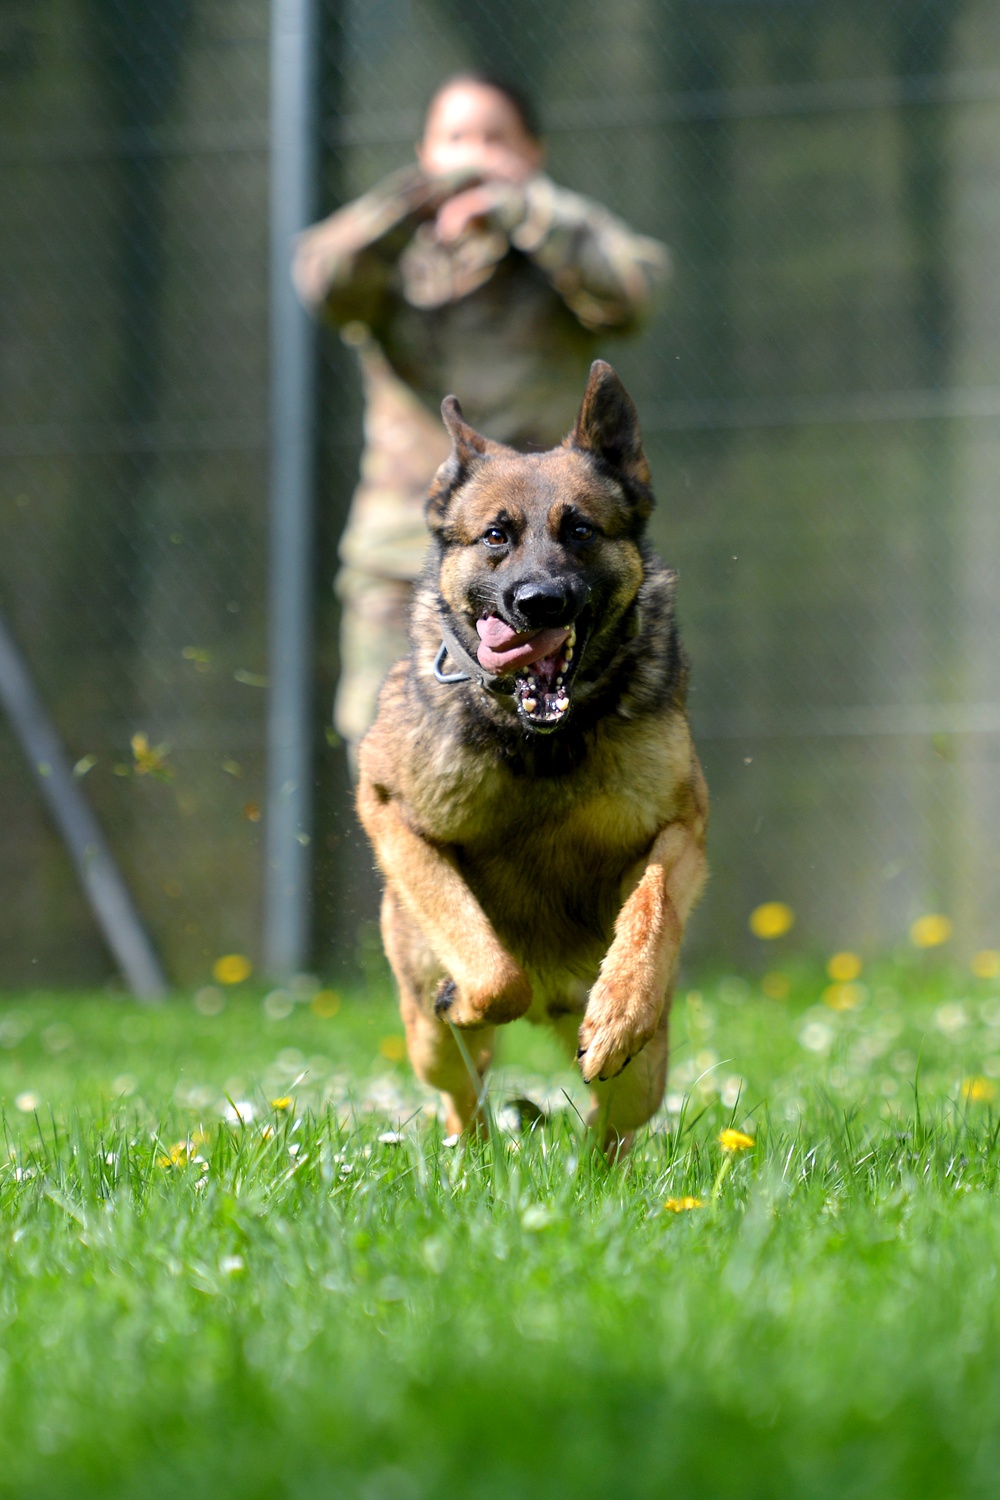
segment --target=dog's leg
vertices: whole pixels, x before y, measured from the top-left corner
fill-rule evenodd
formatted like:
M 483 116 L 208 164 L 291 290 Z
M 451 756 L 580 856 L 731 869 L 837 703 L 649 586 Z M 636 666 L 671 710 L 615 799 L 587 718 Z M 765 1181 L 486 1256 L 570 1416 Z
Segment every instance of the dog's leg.
M 492 1057 L 494 1029 L 484 1028 L 466 1038 L 466 1050 L 473 1066 L 474 1078 L 450 1028 L 433 1013 L 433 1000 L 442 980 L 442 971 L 414 919 L 389 888 L 382 903 L 382 932 L 384 947 L 397 983 L 410 1063 L 419 1079 L 443 1093 L 448 1133 L 456 1134 L 470 1127 L 479 1134 L 485 1131 L 485 1121 L 477 1110 L 482 1082 Z
M 662 1100 L 667 1078 L 669 1004 L 664 1004 L 653 1037 L 627 1068 L 614 1078 L 604 1082 L 596 1081 L 591 1087 L 592 1108 L 587 1117 L 587 1124 L 593 1140 L 611 1162 L 621 1160 L 629 1151 L 635 1131 L 653 1117 Z M 555 1028 L 560 1040 L 572 1055 L 576 1051 L 579 1027 L 572 1016 L 560 1018 Z
M 468 1035 L 467 1050 L 477 1078 L 472 1077 L 450 1028 L 436 1017 L 428 1014 L 414 997 L 401 994 L 401 1010 L 411 1065 L 419 1078 L 441 1092 L 446 1112 L 446 1127 L 449 1134 L 458 1134 L 466 1130 L 478 1135 L 486 1135 L 486 1120 L 479 1106 L 482 1083 L 492 1058 L 494 1035 L 493 1027 Z
M 598 1145 L 610 1161 L 622 1160 L 630 1149 L 635 1131 L 652 1117 L 662 1101 L 667 1078 L 669 1003 L 664 1003 L 652 1038 L 626 1069 L 608 1082 L 597 1082 L 592 1086 L 593 1108 L 587 1122 Z
M 445 976 L 435 1003 L 439 1014 L 461 1028 L 501 1024 L 522 1016 L 531 1004 L 531 987 L 526 973 L 504 947 L 483 910 L 446 850 L 431 845 L 409 826 L 389 796 L 370 783 L 362 782 L 358 798 L 359 811 L 388 884 L 418 925 Z
M 704 819 L 698 816 L 689 823 L 673 822 L 658 834 L 635 887 L 627 897 L 615 923 L 615 935 L 591 992 L 580 1031 L 578 1055 L 583 1076 L 588 1083 L 612 1079 L 657 1035 L 657 1029 L 676 966 L 683 929 L 704 882 L 706 870 L 704 851 Z

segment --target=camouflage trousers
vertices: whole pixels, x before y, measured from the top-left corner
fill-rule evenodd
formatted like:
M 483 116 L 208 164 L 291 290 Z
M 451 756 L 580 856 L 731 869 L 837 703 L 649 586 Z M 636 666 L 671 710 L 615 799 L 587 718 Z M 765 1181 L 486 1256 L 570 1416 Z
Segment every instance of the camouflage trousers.
M 335 588 L 342 602 L 340 641 L 340 675 L 334 703 L 334 727 L 346 744 L 352 769 L 356 769 L 357 745 L 374 719 L 379 689 L 390 667 L 408 653 L 407 619 L 414 586 L 410 580 L 366 574 L 354 569 L 344 568 L 338 576 Z

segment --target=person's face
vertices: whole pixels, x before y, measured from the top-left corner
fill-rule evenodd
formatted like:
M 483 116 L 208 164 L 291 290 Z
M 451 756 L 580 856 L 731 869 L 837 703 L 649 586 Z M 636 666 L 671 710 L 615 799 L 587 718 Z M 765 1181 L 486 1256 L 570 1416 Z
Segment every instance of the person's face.
M 432 100 L 425 123 L 423 138 L 417 147 L 418 162 L 428 175 L 437 176 L 466 168 L 480 169 L 485 176 L 520 181 L 533 174 L 540 167 L 543 155 L 542 146 L 526 132 L 517 110 L 503 93 L 487 85 L 468 82 L 448 86 Z

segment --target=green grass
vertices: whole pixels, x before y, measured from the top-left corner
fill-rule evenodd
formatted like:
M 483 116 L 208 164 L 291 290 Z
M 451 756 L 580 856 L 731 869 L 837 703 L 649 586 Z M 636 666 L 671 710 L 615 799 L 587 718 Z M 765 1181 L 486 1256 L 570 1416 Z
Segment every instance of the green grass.
M 143 1012 L 105 997 L 18 996 L 0 1002 L 0 1081 L 5 1137 L 0 1168 L 0 1494 L 33 1497 L 355 1497 L 364 1500 L 512 1497 L 846 1497 L 955 1500 L 996 1494 L 1000 1461 L 1000 1206 L 994 1078 L 1000 1078 L 1000 984 L 914 964 L 872 970 L 839 1011 L 822 1001 L 819 969 L 789 969 L 789 994 L 778 1001 L 732 975 L 681 993 L 675 1013 L 669 1107 L 623 1169 L 611 1170 L 587 1152 L 577 1113 L 584 1095 L 543 1034 L 512 1027 L 490 1097 L 502 1126 L 488 1146 L 445 1145 L 430 1097 L 393 1056 L 401 1029 L 385 992 L 317 1016 L 307 996 L 233 994 L 219 1013 L 217 991 Z M 503 1104 L 514 1093 L 546 1105 L 547 1123 L 517 1134 Z M 721 1177 L 718 1131 L 732 1123 L 757 1138 Z M 688 1194 L 705 1206 L 672 1214 L 663 1203 Z

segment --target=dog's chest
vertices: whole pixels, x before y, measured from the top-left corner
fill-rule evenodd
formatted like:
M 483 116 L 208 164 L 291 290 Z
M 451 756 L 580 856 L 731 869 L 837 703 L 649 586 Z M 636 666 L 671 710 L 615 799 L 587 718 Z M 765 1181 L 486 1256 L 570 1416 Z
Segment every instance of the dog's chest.
M 486 858 L 510 854 L 521 864 L 547 862 L 553 849 L 591 855 L 598 862 L 634 859 L 677 813 L 678 796 L 689 781 L 692 751 L 686 722 L 680 714 L 609 730 L 595 737 L 586 755 L 563 774 L 537 775 L 524 765 L 512 767 L 474 752 L 457 740 L 441 739 L 430 762 L 425 760 L 406 797 L 423 831 L 437 842 L 453 845 Z
M 506 819 L 501 837 L 475 840 L 453 846 L 460 871 L 505 945 L 531 971 L 557 974 L 574 973 L 592 978 L 612 936 L 614 922 L 622 902 L 627 876 L 646 852 L 648 840 L 614 821 L 603 816 L 600 806 L 592 802 L 559 816 L 529 806 L 517 820 Z
M 672 745 L 673 726 L 661 726 L 645 743 L 634 727 L 624 750 L 603 748 L 565 776 L 531 777 L 473 756 L 452 766 L 451 775 L 439 781 L 422 820 L 434 839 L 449 846 L 466 880 L 501 937 L 520 960 L 530 966 L 584 973 L 596 968 L 607 945 L 626 890 L 660 828 L 675 816 L 684 745 L 690 746 L 682 724 L 679 744 Z
M 565 776 L 534 777 L 471 759 L 452 766 L 448 775 L 429 785 L 425 782 L 421 821 L 436 840 L 487 854 L 515 849 L 520 862 L 532 855 L 539 857 L 555 842 L 565 848 L 582 840 L 613 846 L 631 846 L 655 820 L 647 798 L 625 787 L 605 784 L 587 765 Z

